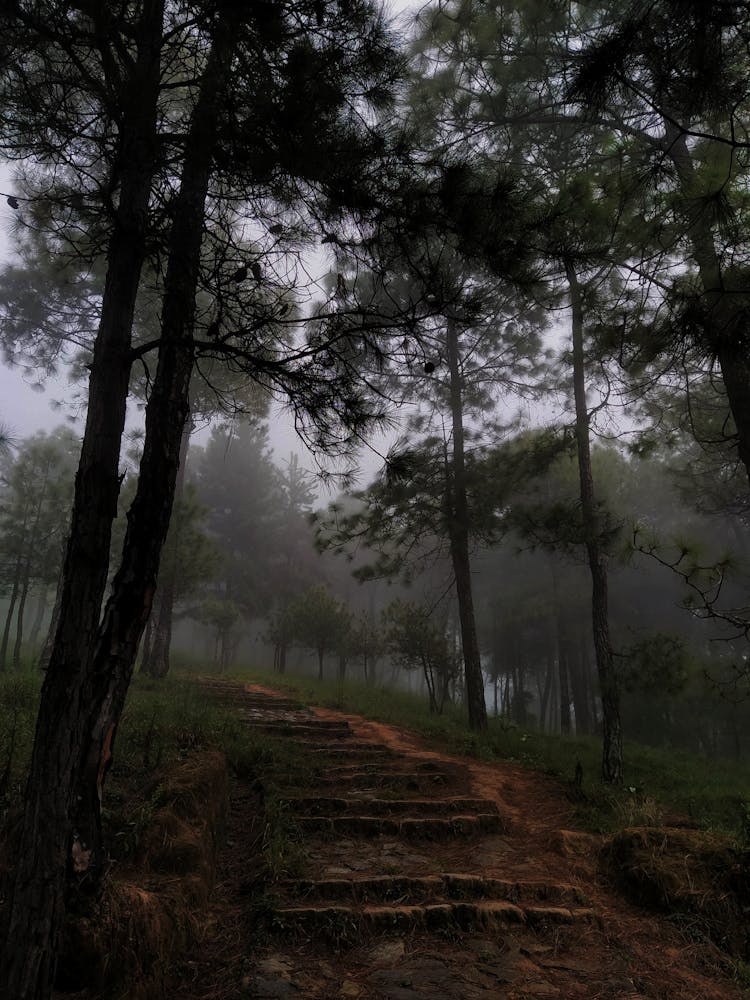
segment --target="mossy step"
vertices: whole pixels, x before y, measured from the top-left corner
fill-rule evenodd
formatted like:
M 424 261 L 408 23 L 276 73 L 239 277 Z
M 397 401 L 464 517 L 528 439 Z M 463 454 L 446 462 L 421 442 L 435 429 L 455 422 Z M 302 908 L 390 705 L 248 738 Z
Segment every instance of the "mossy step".
M 295 818 L 296 824 L 303 830 L 313 834 L 333 836 L 364 837 L 383 835 L 397 836 L 412 839 L 446 840 L 455 838 L 489 834 L 500 834 L 508 832 L 508 822 L 496 812 L 490 814 L 456 815 L 445 818 L 436 816 L 428 817 L 398 817 L 359 815 L 326 817 L 312 817 L 300 816 Z
M 308 901 L 343 900 L 359 903 L 379 901 L 401 901 L 408 898 L 412 903 L 420 903 L 440 897 L 455 900 L 495 899 L 518 904 L 521 899 L 531 903 L 565 904 L 576 908 L 588 905 L 588 899 L 578 887 L 572 885 L 534 881 L 513 881 L 463 873 L 444 873 L 422 876 L 388 875 L 361 876 L 349 878 L 308 879 L 290 880 L 279 885 L 287 895 L 297 900 L 304 898 Z
M 303 736 L 322 736 L 333 739 L 352 737 L 352 731 L 349 726 L 323 721 L 319 723 L 309 720 L 260 719 L 253 722 L 254 727 L 266 732 L 278 732 L 296 737 Z
M 237 704 L 245 708 L 264 710 L 299 712 L 307 711 L 303 705 L 299 702 L 291 699 L 251 694 L 239 691 L 236 700 Z
M 438 800 L 432 799 L 405 798 L 401 799 L 355 798 L 312 796 L 290 796 L 281 800 L 296 815 L 328 817 L 347 815 L 360 815 L 364 812 L 369 816 L 434 816 L 437 812 L 442 818 L 451 814 L 490 814 L 498 812 L 496 802 L 485 799 L 448 798 Z
M 316 776 L 315 781 L 320 786 L 354 786 L 361 791 L 383 789 L 399 789 L 411 791 L 422 791 L 444 786 L 451 780 L 451 776 L 443 772 L 435 772 L 427 773 L 390 771 L 386 772 L 376 769 L 365 769 L 357 768 L 342 774 L 327 772 Z
M 340 746 L 310 747 L 310 760 L 314 764 L 317 757 L 324 757 L 328 760 L 337 762 L 366 760 L 374 763 L 375 761 L 395 757 L 395 753 L 391 749 L 380 744 L 375 744 L 362 741 L 350 741 L 345 748 Z
M 391 758 L 386 765 L 382 761 L 375 760 L 371 762 L 354 760 L 347 760 L 347 754 L 342 754 L 340 761 L 326 766 L 325 774 L 335 781 L 350 775 L 356 776 L 369 775 L 375 773 L 398 776 L 406 773 L 410 774 L 415 773 L 427 775 L 437 773 L 446 773 L 432 762 L 416 763 L 411 759 L 397 754 L 389 748 L 382 748 L 388 751 Z M 372 744 L 377 747 L 381 744 Z
M 357 933 L 370 932 L 382 933 L 395 932 L 400 933 L 419 930 L 436 931 L 442 930 L 467 931 L 527 924 L 539 930 L 564 924 L 588 923 L 596 919 L 593 911 L 587 907 L 523 906 L 504 900 L 481 900 L 477 901 L 438 901 L 423 905 L 414 904 L 349 906 L 328 904 L 297 906 L 280 906 L 273 911 L 273 923 L 277 930 L 319 933 L 338 938 L 353 938 Z

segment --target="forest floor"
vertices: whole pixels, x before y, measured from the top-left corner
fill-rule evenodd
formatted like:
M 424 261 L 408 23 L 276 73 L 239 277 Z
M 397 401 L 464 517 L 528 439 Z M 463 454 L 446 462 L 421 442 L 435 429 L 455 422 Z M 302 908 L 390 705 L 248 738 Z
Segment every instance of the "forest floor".
M 407 731 L 327 709 L 304 708 L 266 687 L 213 683 L 212 692 L 257 730 L 283 736 L 303 745 L 305 776 L 279 773 L 263 786 L 235 783 L 219 880 L 199 947 L 184 962 L 173 995 L 189 1000 L 338 1000 L 472 1000 L 546 998 L 601 1000 L 726 1000 L 748 995 L 732 977 L 738 966 L 693 927 L 642 910 L 617 892 L 600 857 L 604 839 L 571 828 L 571 790 L 556 780 L 509 763 L 488 763 L 438 752 Z M 284 822 L 287 862 L 270 881 L 260 853 L 270 831 L 258 820 L 263 799 Z

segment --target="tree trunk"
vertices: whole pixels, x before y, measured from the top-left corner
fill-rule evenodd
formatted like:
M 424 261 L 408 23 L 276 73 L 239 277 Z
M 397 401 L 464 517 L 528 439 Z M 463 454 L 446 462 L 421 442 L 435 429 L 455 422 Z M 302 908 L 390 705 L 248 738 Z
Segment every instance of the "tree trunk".
M 324 652 L 321 648 L 317 650 L 318 660 L 318 680 L 321 681 L 323 680 L 323 662 Z
M 20 588 L 22 565 L 22 556 L 19 554 L 14 571 L 12 586 L 2 639 L 0 643 L 0 672 L 5 672 L 7 664 L 7 652 L 10 636 L 11 627 Z
M 555 605 L 558 677 L 560 732 L 564 734 L 569 734 L 571 730 L 570 695 L 568 681 L 568 648 L 569 644 L 566 625 L 560 599 L 559 578 L 554 558 L 553 556 L 549 562 L 553 586 L 553 594 Z
M 55 592 L 55 598 L 50 621 L 45 639 L 39 658 L 39 669 L 43 671 L 48 669 L 55 637 L 60 620 L 61 604 L 64 580 L 63 566 L 67 544 L 67 538 L 62 541 L 62 555 Z
M 16 624 L 16 632 L 12 660 L 13 670 L 20 673 L 21 667 L 21 652 L 23 636 L 25 609 L 30 586 L 30 565 L 27 563 L 24 574 L 18 605 Z
M 34 548 L 36 542 L 49 476 L 49 464 L 45 468 L 44 479 L 40 486 L 38 501 L 34 513 L 33 519 L 28 531 L 25 561 L 22 573 L 22 583 L 16 623 L 16 635 L 13 654 L 13 667 L 16 672 L 21 670 L 21 649 L 23 638 L 24 619 L 26 603 L 31 583 Z
M 140 640 L 150 614 L 163 544 L 167 535 L 177 481 L 182 438 L 189 411 L 188 394 L 194 361 L 193 332 L 195 305 L 207 192 L 219 114 L 217 106 L 228 80 L 235 34 L 231 29 L 231 20 L 224 16 L 218 21 L 185 145 L 184 162 L 170 238 L 167 271 L 165 279 L 157 371 L 146 409 L 144 449 L 140 464 L 137 492 L 127 516 L 128 522 L 121 563 L 115 577 L 99 631 L 93 669 L 97 684 L 85 731 L 89 736 L 87 750 L 77 781 L 78 807 L 75 817 L 76 843 L 80 847 L 77 883 L 80 887 L 98 886 L 104 863 L 100 808 L 103 783 L 111 760 L 113 746 Z
M 48 608 L 49 589 L 47 585 L 43 585 L 38 597 L 32 625 L 29 636 L 29 640 L 30 644 L 33 648 L 37 647 L 43 621 Z
M 172 558 L 166 566 L 162 566 L 159 576 L 156 606 L 156 616 L 152 615 L 149 621 L 152 626 L 151 640 L 147 658 L 144 651 L 142 671 L 152 678 L 163 679 L 168 674 L 170 666 L 170 655 L 177 577 L 177 552 L 175 543 Z M 180 501 L 184 493 L 186 463 L 190 438 L 193 428 L 192 420 L 186 419 L 180 446 L 179 462 L 174 499 L 176 503 Z
M 50 995 L 65 908 L 64 893 L 66 871 L 74 872 L 78 862 L 75 853 L 72 819 L 89 709 L 95 692 L 91 662 L 107 578 L 112 520 L 116 515 L 119 486 L 118 464 L 131 364 L 130 350 L 133 313 L 144 256 L 150 194 L 157 152 L 156 122 L 164 0 L 144 0 L 141 16 L 134 32 L 135 53 L 130 76 L 118 84 L 123 103 L 117 156 L 109 178 L 119 194 L 108 253 L 101 317 L 93 354 L 89 386 L 87 419 L 76 479 L 70 534 L 66 553 L 60 617 L 42 690 L 26 796 L 19 855 L 5 908 L 3 954 L 0 958 L 0 994 L 8 1000 L 46 1000 Z
M 469 515 L 467 495 L 464 444 L 462 381 L 459 367 L 458 336 L 456 324 L 449 320 L 447 327 L 447 356 L 450 379 L 450 394 L 452 425 L 452 454 L 447 486 L 447 522 L 453 571 L 455 577 L 461 634 L 469 725 L 472 730 L 482 731 L 487 728 L 487 720 L 481 660 L 474 612 L 469 544 Z
M 576 725 L 576 734 L 590 733 L 592 729 L 589 707 L 589 688 L 588 675 L 589 667 L 586 647 L 588 644 L 581 641 L 578 645 L 575 656 L 569 661 L 571 668 L 571 683 Z
M 546 666 L 544 684 L 540 708 L 540 728 L 545 731 L 552 728 L 547 723 L 547 719 L 548 707 L 550 703 L 550 696 L 553 685 L 553 676 L 555 664 L 554 649 L 552 642 L 550 642 L 550 647 L 546 657 Z
M 141 672 L 145 672 L 145 664 L 149 662 L 153 630 L 153 615 L 151 615 L 144 629 L 141 644 Z
M 665 149 L 675 168 L 686 203 L 685 212 L 687 231 L 703 289 L 703 305 L 708 312 L 709 332 L 704 346 L 714 354 L 719 364 L 737 434 L 738 452 L 750 483 L 750 357 L 748 353 L 747 286 L 744 276 L 738 281 L 723 273 L 710 221 L 705 211 L 698 210 L 695 203 L 695 167 L 684 132 L 665 119 Z
M 589 419 L 585 390 L 585 371 L 583 341 L 583 308 L 580 286 L 573 266 L 566 262 L 566 273 L 569 283 L 571 300 L 576 434 L 582 515 L 585 541 L 592 583 L 592 620 L 594 644 L 602 705 L 602 733 L 603 737 L 602 778 L 607 783 L 622 783 L 623 777 L 622 740 L 618 689 L 610 637 L 608 611 L 608 587 L 606 557 L 599 540 L 598 520 L 594 491 L 589 438 Z

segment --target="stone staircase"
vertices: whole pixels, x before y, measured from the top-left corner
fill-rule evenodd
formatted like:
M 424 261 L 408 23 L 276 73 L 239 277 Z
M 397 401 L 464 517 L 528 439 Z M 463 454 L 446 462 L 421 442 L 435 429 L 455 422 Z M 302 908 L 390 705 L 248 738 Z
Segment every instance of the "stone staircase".
M 304 877 L 277 881 L 270 890 L 270 924 L 276 932 L 295 937 L 325 936 L 340 941 L 345 927 L 347 935 L 462 932 L 524 926 L 535 929 L 595 921 L 595 914 L 580 890 L 572 886 L 510 880 L 486 875 L 486 864 L 474 868 L 477 859 L 484 860 L 493 853 L 493 842 L 509 834 L 509 825 L 496 801 L 467 794 L 466 777 L 460 770 L 450 773 L 439 764 L 398 753 L 380 744 L 357 738 L 346 723 L 326 720 L 282 697 L 246 692 L 239 700 L 241 716 L 255 731 L 302 745 L 312 787 L 303 793 L 271 789 L 299 837 L 309 871 Z
M 664 919 L 645 916 L 613 896 L 598 865 L 598 838 L 566 828 L 570 806 L 560 785 L 510 762 L 490 764 L 431 752 L 407 734 L 360 719 L 346 720 L 332 712 L 309 710 L 268 690 L 215 680 L 202 688 L 239 715 L 263 743 L 266 738 L 290 742 L 297 751 L 269 754 L 261 781 L 237 778 L 220 883 L 225 893 L 214 951 L 200 957 L 210 975 L 201 991 L 179 993 L 188 1000 L 452 1000 L 736 1000 L 745 993 L 714 962 L 716 953 L 685 938 Z M 259 856 L 259 844 L 275 829 L 292 852 L 277 852 L 274 878 Z M 264 801 L 266 822 L 257 821 Z

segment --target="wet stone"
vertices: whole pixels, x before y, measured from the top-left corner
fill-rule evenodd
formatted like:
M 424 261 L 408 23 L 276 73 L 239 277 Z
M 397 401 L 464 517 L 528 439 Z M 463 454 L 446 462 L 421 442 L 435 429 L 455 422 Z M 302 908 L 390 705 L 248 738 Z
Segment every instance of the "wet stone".
M 359 985 L 353 981 L 347 979 L 342 985 L 339 991 L 339 996 L 346 998 L 357 998 L 361 996 L 363 991 Z
M 405 943 L 401 940 L 385 942 L 372 949 L 369 953 L 369 961 L 375 965 L 391 965 L 399 961 L 405 955 Z

